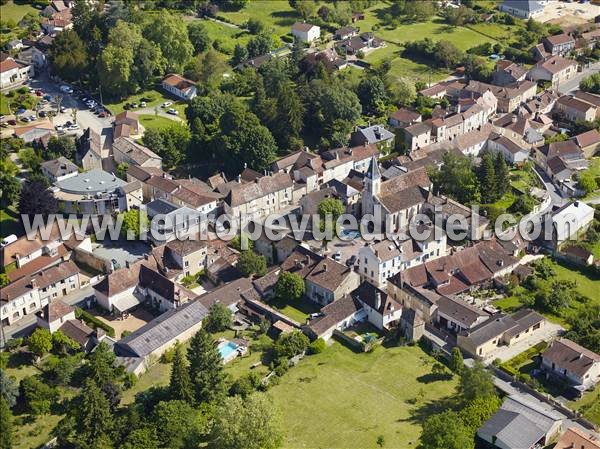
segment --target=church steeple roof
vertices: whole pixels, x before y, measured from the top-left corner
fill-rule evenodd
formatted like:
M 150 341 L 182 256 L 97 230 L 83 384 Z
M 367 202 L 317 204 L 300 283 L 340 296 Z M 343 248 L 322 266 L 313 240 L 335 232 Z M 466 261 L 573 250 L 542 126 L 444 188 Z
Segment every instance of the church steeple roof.
M 366 177 L 372 180 L 380 179 L 380 173 L 377 161 L 375 157 L 376 156 L 372 156 L 370 164 L 367 173 Z

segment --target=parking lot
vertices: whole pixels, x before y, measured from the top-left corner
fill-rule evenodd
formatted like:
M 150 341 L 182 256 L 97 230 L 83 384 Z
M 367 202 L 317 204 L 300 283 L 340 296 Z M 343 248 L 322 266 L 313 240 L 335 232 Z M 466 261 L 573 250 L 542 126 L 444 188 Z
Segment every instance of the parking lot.
M 79 129 L 68 131 L 66 133 L 80 135 L 89 127 L 99 133 L 104 128 L 110 127 L 113 119 L 109 116 L 104 118 L 100 117 L 92 112 L 86 104 L 75 96 L 61 91 L 60 86 L 64 84 L 58 84 L 53 81 L 45 74 L 41 74 L 30 82 L 29 87 L 36 90 L 41 89 L 44 95 L 50 96 L 51 100 L 44 104 L 40 111 L 48 112 L 53 110 L 57 115 L 51 120 L 55 126 L 59 125 L 63 126 L 68 122 L 76 123 Z M 60 97 L 60 104 L 62 112 L 57 111 L 58 106 L 53 99 Z

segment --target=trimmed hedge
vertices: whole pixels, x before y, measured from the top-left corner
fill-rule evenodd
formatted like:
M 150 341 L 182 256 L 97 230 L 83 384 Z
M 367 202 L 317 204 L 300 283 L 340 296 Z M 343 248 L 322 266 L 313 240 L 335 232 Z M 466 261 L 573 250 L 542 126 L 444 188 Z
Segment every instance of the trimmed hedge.
M 107 335 L 111 337 L 115 337 L 115 330 L 110 326 L 97 318 L 88 312 L 76 306 L 75 310 L 75 314 L 78 319 L 82 319 L 86 324 L 95 329 L 100 328 L 104 330 L 107 334 Z

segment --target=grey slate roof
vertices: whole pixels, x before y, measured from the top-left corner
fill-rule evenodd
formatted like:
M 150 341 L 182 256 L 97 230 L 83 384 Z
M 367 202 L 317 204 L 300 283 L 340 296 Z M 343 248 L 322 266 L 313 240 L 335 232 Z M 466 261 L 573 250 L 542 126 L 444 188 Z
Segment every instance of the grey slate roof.
M 496 446 L 512 449 L 522 449 L 529 448 L 539 441 L 546 437 L 556 423 L 562 421 L 563 416 L 556 411 L 547 409 L 542 403 L 536 403 L 516 394 L 508 397 L 504 402 L 501 407 L 477 432 L 480 437 L 489 440 L 496 436 Z
M 505 0 L 502 6 L 530 12 L 537 11 L 544 8 L 538 1 L 530 0 Z
M 382 125 L 372 125 L 372 126 L 360 128 L 356 132 L 363 135 L 368 143 L 372 144 L 391 139 L 395 137 L 395 135 L 389 131 Z
M 47 161 L 41 164 L 43 168 L 56 177 L 58 177 L 79 171 L 77 165 L 72 162 L 63 156 L 60 156 L 59 158 Z
M 482 436 L 496 437 L 496 446 L 513 449 L 523 449 L 531 447 L 545 436 L 545 432 L 525 417 L 514 412 L 500 409 L 479 429 L 478 434 Z
M 208 313 L 208 309 L 203 304 L 198 301 L 192 301 L 180 307 L 166 312 L 119 341 L 115 346 L 115 352 L 120 356 L 146 357 L 163 345 L 175 339 L 194 325 L 202 321 Z

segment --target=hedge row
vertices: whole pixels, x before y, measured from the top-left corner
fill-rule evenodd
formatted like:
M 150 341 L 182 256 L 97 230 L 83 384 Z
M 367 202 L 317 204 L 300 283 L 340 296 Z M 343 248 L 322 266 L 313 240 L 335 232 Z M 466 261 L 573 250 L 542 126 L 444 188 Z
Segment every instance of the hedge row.
M 115 337 L 115 329 L 104 322 L 100 320 L 88 312 L 80 308 L 76 308 L 76 317 L 83 320 L 87 324 L 91 327 L 95 329 L 100 328 L 104 330 L 107 334 L 107 335 L 111 337 Z

